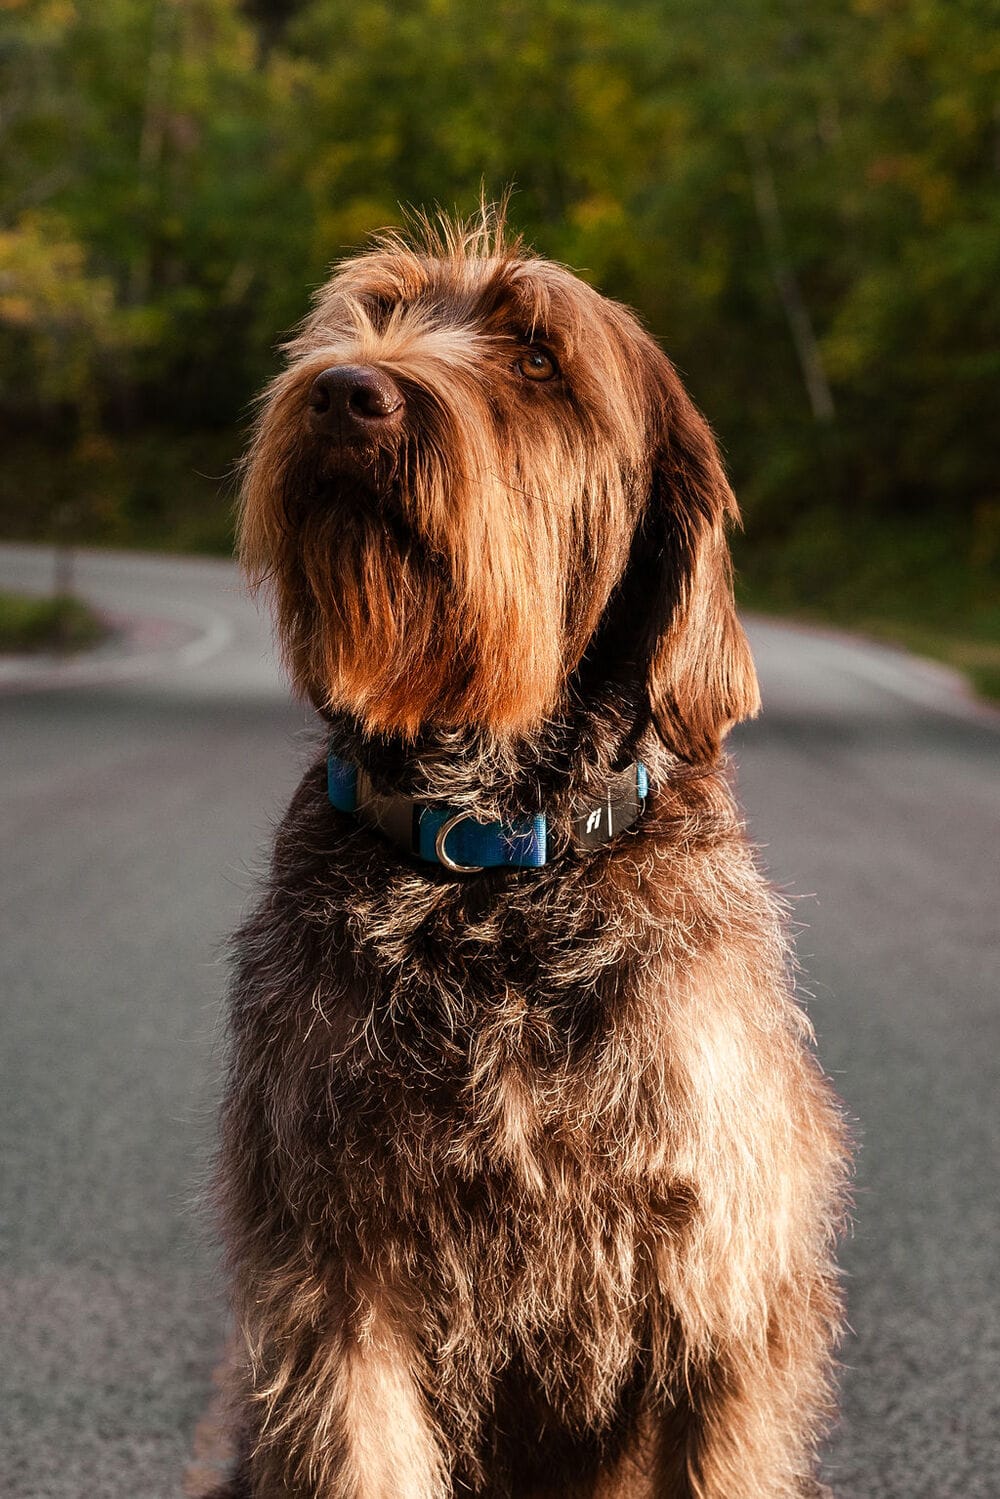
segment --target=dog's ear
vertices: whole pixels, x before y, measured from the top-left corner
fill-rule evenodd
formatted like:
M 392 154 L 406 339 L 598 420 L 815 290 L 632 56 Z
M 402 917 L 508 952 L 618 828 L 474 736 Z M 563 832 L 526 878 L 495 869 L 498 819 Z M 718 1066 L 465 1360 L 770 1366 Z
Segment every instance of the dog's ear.
M 652 595 L 647 606 L 643 659 L 652 721 L 667 746 L 685 760 L 701 763 L 715 761 L 728 728 L 760 710 L 759 688 L 748 641 L 736 614 L 727 527 L 739 521 L 739 511 L 710 428 L 685 391 L 672 367 L 662 356 L 656 384 L 659 396 L 653 422 L 656 432 L 651 490 L 636 542 L 645 554 L 643 570 Z

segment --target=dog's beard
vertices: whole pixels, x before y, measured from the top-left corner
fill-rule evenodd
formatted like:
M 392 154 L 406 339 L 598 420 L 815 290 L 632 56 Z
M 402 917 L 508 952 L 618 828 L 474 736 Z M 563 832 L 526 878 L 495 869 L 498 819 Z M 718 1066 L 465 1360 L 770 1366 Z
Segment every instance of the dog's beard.
M 331 709 L 351 712 L 368 732 L 413 737 L 427 726 L 478 726 L 504 735 L 529 732 L 540 724 L 559 696 L 565 673 L 561 564 L 545 565 L 545 547 L 501 511 L 512 504 L 493 481 L 456 485 L 449 495 L 444 474 L 429 483 L 425 463 L 417 503 L 389 467 L 367 479 L 352 472 L 308 479 L 304 498 L 300 472 L 285 503 L 302 586 L 281 619 L 293 672 L 300 686 Z

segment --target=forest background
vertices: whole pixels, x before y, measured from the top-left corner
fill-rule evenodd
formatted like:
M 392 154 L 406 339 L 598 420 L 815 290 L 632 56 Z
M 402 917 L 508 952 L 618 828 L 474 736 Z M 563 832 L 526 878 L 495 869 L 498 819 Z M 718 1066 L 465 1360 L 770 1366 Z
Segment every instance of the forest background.
M 737 554 L 747 602 L 880 632 L 960 664 L 984 690 L 1000 694 L 1000 486 L 996 464 L 1000 362 L 1000 23 L 991 0 L 398 0 L 0 0 L 0 533 L 7 537 L 224 552 L 232 546 L 232 467 L 244 441 L 251 395 L 278 366 L 277 341 L 303 314 L 330 262 L 400 216 L 400 204 L 467 209 L 515 184 L 510 217 L 532 243 L 638 309 L 676 363 L 719 435 L 747 521 Z

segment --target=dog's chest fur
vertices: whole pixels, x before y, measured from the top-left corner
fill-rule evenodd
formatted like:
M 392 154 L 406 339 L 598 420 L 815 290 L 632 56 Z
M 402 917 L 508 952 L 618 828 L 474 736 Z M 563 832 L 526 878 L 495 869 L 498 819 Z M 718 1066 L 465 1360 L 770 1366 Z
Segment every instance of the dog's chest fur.
M 665 798 L 642 828 L 595 857 L 463 881 L 415 867 L 327 803 L 321 764 L 308 773 L 279 832 L 270 882 L 261 905 L 236 939 L 239 964 L 234 1000 L 234 1089 L 229 1106 L 260 1189 L 253 1211 L 270 1215 L 275 1241 L 301 1237 L 318 1267 L 327 1259 L 405 1288 L 446 1384 L 437 1397 L 469 1434 L 474 1390 L 516 1358 L 543 1378 L 549 1400 L 575 1422 L 609 1420 L 640 1354 L 671 1369 L 671 1349 L 651 1349 L 642 1304 L 667 1289 L 681 1316 L 701 1271 L 691 1238 L 703 1240 L 720 1204 L 705 1198 L 703 1178 L 717 1180 L 719 1152 L 732 1155 L 728 1233 L 738 1258 L 741 1194 L 768 1164 L 744 1159 L 740 1105 L 768 1108 L 760 1077 L 764 1049 L 792 1068 L 799 1053 L 797 1011 L 780 1001 L 782 951 L 769 898 L 753 871 L 728 794 L 717 781 Z M 723 964 L 732 941 L 753 942 L 775 974 L 775 987 L 756 991 L 752 1021 L 728 1009 L 719 1028 L 712 991 L 693 996 L 705 960 Z M 716 1028 L 727 1037 L 721 1084 L 710 1047 Z

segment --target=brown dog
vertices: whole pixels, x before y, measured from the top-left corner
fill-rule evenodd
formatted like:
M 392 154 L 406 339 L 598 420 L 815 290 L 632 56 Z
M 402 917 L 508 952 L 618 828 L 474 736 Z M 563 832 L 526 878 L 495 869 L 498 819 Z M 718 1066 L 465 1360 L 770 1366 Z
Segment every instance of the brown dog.
M 809 1026 L 793 999 L 780 911 L 755 867 L 719 763 L 724 731 L 759 706 L 752 660 L 734 610 L 725 528 L 737 512 L 713 439 L 666 358 L 631 315 L 559 267 L 528 255 L 486 214 L 481 222 L 386 239 L 336 272 L 289 351 L 289 365 L 267 394 L 245 476 L 242 546 L 249 575 L 272 591 L 291 676 L 327 718 L 333 747 L 306 776 L 280 829 L 265 897 L 240 935 L 220 1178 L 246 1354 L 241 1460 L 227 1495 L 250 1499 L 442 1499 L 446 1496 L 767 1499 L 816 1494 L 814 1444 L 831 1410 L 830 1370 L 841 1307 L 831 1253 L 843 1212 L 846 1151 L 837 1104 L 809 1049 Z

